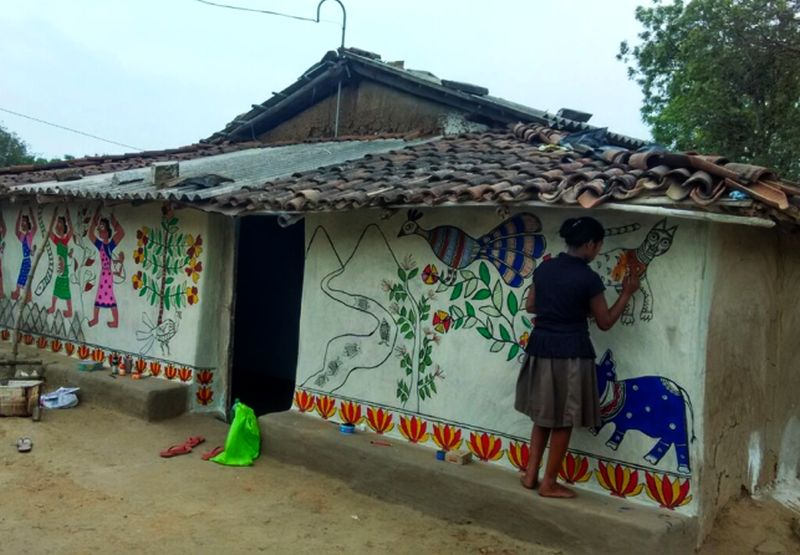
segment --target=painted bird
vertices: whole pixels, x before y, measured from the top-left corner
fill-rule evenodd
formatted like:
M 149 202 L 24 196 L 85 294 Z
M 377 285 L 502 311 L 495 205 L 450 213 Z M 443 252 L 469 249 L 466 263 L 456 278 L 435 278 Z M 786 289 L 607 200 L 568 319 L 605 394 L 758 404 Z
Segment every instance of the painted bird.
M 505 283 L 513 287 L 520 287 L 526 278 L 530 277 L 536 265 L 535 259 L 541 256 L 546 247 L 545 237 L 538 233 L 541 229 L 541 223 L 537 217 L 528 213 L 522 213 L 507 219 L 488 233 L 475 239 L 456 226 L 438 226 L 430 230 L 422 228 L 418 223 L 423 214 L 416 210 L 410 210 L 406 221 L 399 232 L 398 237 L 417 235 L 426 239 L 436 257 L 453 270 L 466 268 L 476 260 L 481 259 L 490 262 L 497 270 Z

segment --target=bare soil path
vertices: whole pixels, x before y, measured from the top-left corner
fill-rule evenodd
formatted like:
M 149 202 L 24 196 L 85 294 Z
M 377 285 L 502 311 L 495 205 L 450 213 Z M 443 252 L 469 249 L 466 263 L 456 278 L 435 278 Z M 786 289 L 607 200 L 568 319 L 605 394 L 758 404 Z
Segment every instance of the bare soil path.
M 410 553 L 444 553 L 551 554 L 559 551 L 522 542 L 471 523 L 460 523 L 432 518 L 408 507 L 391 504 L 350 490 L 334 479 L 271 460 L 267 453 L 251 468 L 231 468 L 200 460 L 201 453 L 224 442 L 227 425 L 208 417 L 188 416 L 162 423 L 151 424 L 107 410 L 84 404 L 72 410 L 47 411 L 39 424 L 23 418 L 0 418 L 0 552 L 40 554 L 129 553 Z M 170 459 L 159 458 L 158 451 L 198 433 L 208 439 L 191 454 Z M 17 454 L 15 443 L 19 436 L 31 436 L 34 445 L 31 453 Z

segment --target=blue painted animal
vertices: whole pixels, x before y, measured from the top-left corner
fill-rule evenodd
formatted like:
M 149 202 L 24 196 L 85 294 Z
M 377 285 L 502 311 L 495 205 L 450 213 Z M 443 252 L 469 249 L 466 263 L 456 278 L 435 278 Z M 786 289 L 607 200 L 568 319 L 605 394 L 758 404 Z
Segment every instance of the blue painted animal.
M 452 269 L 464 269 L 478 259 L 487 260 L 496 268 L 504 282 L 512 287 L 519 287 L 532 274 L 536 264 L 535 259 L 541 257 L 546 247 L 545 237 L 538 233 L 541 229 L 541 223 L 537 217 L 528 213 L 522 213 L 507 219 L 488 233 L 478 238 L 473 238 L 458 227 L 446 225 L 428 229 L 423 228 L 417 223 L 423 214 L 416 210 L 411 210 L 397 237 L 417 235 L 426 239 L 436 257 Z
M 656 440 L 656 444 L 643 458 L 654 465 L 659 463 L 671 446 L 675 447 L 678 471 L 689 474 L 691 470 L 689 448 L 689 429 L 686 416 L 687 407 L 692 418 L 691 441 L 695 440 L 693 407 L 689 396 L 685 389 L 670 379 L 659 376 L 646 376 L 617 381 L 615 364 L 612 351 L 608 350 L 596 366 L 598 388 L 601 401 L 600 407 L 602 423 L 600 428 L 591 430 L 595 435 L 607 424 L 614 424 L 615 431 L 605 445 L 616 451 L 629 430 L 636 430 Z

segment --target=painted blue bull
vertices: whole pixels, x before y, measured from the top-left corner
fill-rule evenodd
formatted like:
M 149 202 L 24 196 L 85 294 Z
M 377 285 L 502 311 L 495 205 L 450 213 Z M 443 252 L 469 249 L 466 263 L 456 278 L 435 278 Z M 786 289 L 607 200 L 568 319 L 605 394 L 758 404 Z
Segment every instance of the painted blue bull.
M 601 401 L 601 414 L 602 424 L 600 428 L 591 430 L 595 436 L 606 424 L 613 423 L 615 427 L 614 433 L 605 445 L 616 451 L 628 430 L 636 430 L 658 441 L 655 445 L 643 458 L 654 465 L 658 464 L 673 444 L 675 448 L 678 472 L 690 473 L 689 439 L 686 412 L 688 407 L 692 420 L 692 430 L 691 441 L 695 439 L 693 423 L 694 419 L 693 408 L 687 391 L 672 380 L 659 376 L 645 376 L 618 381 L 612 352 L 608 349 L 596 367 L 598 388 Z

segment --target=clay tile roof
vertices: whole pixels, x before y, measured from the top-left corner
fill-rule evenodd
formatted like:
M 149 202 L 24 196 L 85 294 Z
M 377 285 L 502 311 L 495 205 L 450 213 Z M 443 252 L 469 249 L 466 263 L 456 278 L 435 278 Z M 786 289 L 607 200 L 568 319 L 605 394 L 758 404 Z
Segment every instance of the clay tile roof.
M 699 210 L 758 217 L 800 224 L 800 186 L 780 179 L 767 168 L 732 162 L 720 157 L 642 149 L 633 151 L 622 148 L 585 147 L 568 133 L 543 126 L 518 123 L 509 130 L 446 137 L 308 172 L 264 184 L 262 188 L 238 191 L 234 196 L 221 196 L 214 199 L 220 206 L 255 211 L 301 211 L 354 209 L 367 206 L 380 207 L 414 204 L 434 206 L 446 203 L 505 203 L 536 202 L 593 208 L 605 203 L 659 205 L 690 211 Z

